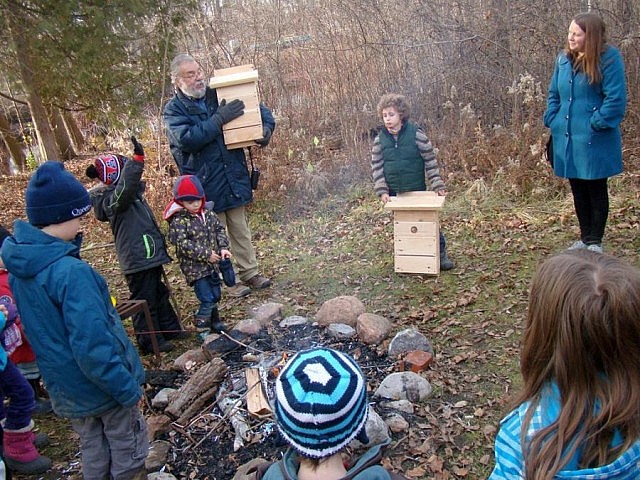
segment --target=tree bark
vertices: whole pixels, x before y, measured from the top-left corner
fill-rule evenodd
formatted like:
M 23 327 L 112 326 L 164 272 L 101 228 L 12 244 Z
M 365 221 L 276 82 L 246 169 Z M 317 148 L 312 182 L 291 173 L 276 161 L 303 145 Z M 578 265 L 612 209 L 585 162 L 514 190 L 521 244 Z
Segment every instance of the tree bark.
M 171 399 L 169 404 L 165 410 L 165 413 L 176 419 L 176 422 L 182 425 L 186 425 L 194 416 L 201 412 L 204 407 L 214 399 L 220 384 L 225 378 L 228 368 L 224 362 L 219 358 L 213 358 L 210 362 L 199 368 Z
M 23 170 L 25 163 L 25 156 L 18 138 L 11 130 L 9 121 L 4 115 L 0 115 L 0 135 L 6 148 L 17 167 L 21 170 Z M 8 155 L 7 158 L 2 160 L 0 167 L 2 174 L 10 174 L 10 159 Z
M 76 121 L 74 116 L 71 112 L 64 110 L 61 111 L 63 121 L 66 127 L 68 133 L 75 148 L 76 153 L 80 152 L 84 149 L 85 141 L 82 133 Z
M 54 133 L 49 122 L 46 111 L 39 93 L 34 68 L 30 60 L 31 56 L 30 51 L 29 39 L 31 35 L 21 21 L 15 19 L 20 18 L 20 12 L 16 10 L 20 7 L 16 5 L 8 7 L 14 10 L 8 18 L 14 21 L 9 26 L 9 34 L 15 46 L 15 51 L 20 52 L 16 57 L 16 61 L 29 107 L 33 124 L 35 129 L 41 157 L 40 161 L 47 159 L 60 159 L 60 154 L 55 139 Z
M 63 118 L 58 108 L 50 105 L 47 109 L 49 121 L 54 133 L 56 143 L 60 152 L 60 159 L 64 161 L 69 160 L 78 156 L 74 150 L 72 142 L 64 123 Z

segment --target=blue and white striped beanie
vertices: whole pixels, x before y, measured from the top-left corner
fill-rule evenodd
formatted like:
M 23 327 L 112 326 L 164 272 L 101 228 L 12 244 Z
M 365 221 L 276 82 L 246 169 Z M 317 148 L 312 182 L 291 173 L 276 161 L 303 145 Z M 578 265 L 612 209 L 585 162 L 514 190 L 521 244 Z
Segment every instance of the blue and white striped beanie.
M 368 413 L 365 377 L 355 360 L 347 354 L 328 348 L 315 348 L 297 353 L 286 365 L 276 381 L 275 414 L 279 430 L 285 439 L 302 455 L 313 458 L 323 458 L 334 454 L 344 449 L 355 437 L 364 444 L 369 443 L 364 429 Z

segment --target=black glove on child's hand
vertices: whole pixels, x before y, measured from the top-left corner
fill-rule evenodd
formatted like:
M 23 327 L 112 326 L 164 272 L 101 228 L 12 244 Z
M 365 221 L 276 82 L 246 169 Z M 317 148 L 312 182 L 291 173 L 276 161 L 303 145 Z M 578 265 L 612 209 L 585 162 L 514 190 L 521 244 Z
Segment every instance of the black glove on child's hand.
M 238 99 L 235 99 L 228 103 L 223 99 L 220 103 L 216 113 L 213 115 L 218 117 L 222 124 L 225 124 L 239 117 L 244 114 L 244 110 L 245 106 L 244 102 Z
M 144 151 L 143 147 L 137 140 L 135 136 L 131 136 L 131 141 L 133 145 L 133 149 L 134 157 L 137 156 L 144 157 Z
M 263 138 L 261 139 L 255 140 L 256 143 L 262 147 L 264 147 L 268 145 L 272 132 L 270 128 L 266 126 L 263 126 Z

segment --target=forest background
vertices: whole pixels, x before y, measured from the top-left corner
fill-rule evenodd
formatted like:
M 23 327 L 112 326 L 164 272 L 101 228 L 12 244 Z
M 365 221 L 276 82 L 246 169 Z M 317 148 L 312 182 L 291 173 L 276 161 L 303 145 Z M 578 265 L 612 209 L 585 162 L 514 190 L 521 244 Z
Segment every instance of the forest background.
M 638 88 L 640 73 L 640 5 L 632 0 L 548 0 L 537 2 L 522 0 L 452 0 L 382 2 L 375 0 L 344 1 L 282 0 L 223 1 L 119 0 L 107 3 L 65 0 L 27 2 L 0 0 L 2 28 L 0 35 L 1 156 L 0 173 L 30 169 L 44 158 L 65 160 L 93 149 L 125 147 L 120 143 L 131 131 L 156 145 L 155 159 L 159 168 L 170 163 L 161 117 L 162 107 L 173 93 L 168 74 L 169 62 L 176 52 L 190 51 L 210 75 L 215 68 L 251 63 L 259 70 L 261 99 L 277 114 L 278 130 L 264 167 L 277 187 L 326 168 L 341 167 L 340 178 L 349 181 L 368 173 L 368 155 L 372 131 L 380 124 L 374 108 L 381 94 L 394 91 L 407 95 L 413 107 L 413 118 L 428 128 L 448 181 L 491 180 L 499 171 L 511 173 L 518 192 L 532 188 L 546 132 L 540 121 L 555 56 L 564 45 L 568 23 L 575 13 L 589 8 L 604 16 L 610 41 L 621 49 L 626 63 L 629 97 L 625 132 L 635 132 L 639 121 Z M 638 150 L 636 134 L 625 134 L 625 159 L 635 166 Z
M 115 0 L 108 2 L 68 0 L 34 1 L 0 0 L 0 188 L 3 198 L 0 223 L 7 225 L 24 216 L 23 191 L 30 172 L 44 159 L 62 159 L 81 179 L 93 155 L 107 151 L 131 154 L 129 135 L 136 134 L 147 150 L 146 196 L 159 218 L 177 172 L 169 152 L 161 116 L 163 106 L 173 93 L 167 68 L 175 53 L 189 51 L 210 75 L 214 69 L 250 63 L 258 69 L 261 100 L 273 110 L 279 124 L 268 148 L 252 151 L 263 176 L 249 215 L 262 271 L 274 279 L 274 287 L 240 302 L 225 298 L 221 309 L 230 321 L 243 319 L 248 305 L 267 300 L 281 301 L 289 314 L 313 315 L 322 301 L 340 294 L 356 294 L 371 311 L 388 317 L 396 327 L 418 327 L 436 344 L 436 362 L 427 375 L 435 392 L 408 434 L 394 442 L 390 466 L 412 478 L 485 478 L 492 465 L 492 443 L 499 420 L 509 407 L 509 395 L 518 384 L 518 349 L 529 279 L 540 260 L 574 241 L 578 233 L 567 183 L 554 177 L 542 154 L 548 133 L 541 120 L 555 57 L 564 45 L 570 18 L 579 11 L 594 10 L 605 19 L 609 40 L 623 52 L 628 85 L 628 106 L 623 128 L 625 172 L 610 182 L 612 204 L 605 249 L 638 265 L 639 228 L 640 6 L 636 0 L 438 0 L 268 1 Z M 374 107 L 385 92 L 405 93 L 412 105 L 412 117 L 425 127 L 436 148 L 448 194 L 442 218 L 456 270 L 438 277 L 393 274 L 393 224 L 372 191 L 369 162 L 371 141 L 380 123 Z M 116 297 L 125 299 L 128 291 L 116 265 L 108 226 L 94 221 L 86 229 L 83 256 L 107 277 Z M 70 478 L 78 445 L 66 440 L 71 430 L 54 427 L 59 442 L 44 453 L 54 458 L 59 478 Z M 193 311 L 196 300 L 174 264 L 168 272 L 183 312 Z

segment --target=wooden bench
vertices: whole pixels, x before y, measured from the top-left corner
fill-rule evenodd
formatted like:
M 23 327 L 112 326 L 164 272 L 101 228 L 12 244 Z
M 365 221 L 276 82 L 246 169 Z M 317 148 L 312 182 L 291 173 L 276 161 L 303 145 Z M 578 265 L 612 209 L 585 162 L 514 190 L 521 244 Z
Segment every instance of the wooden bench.
M 159 356 L 160 353 L 158 343 L 155 334 L 155 330 L 148 305 L 146 300 L 125 300 L 116 302 L 116 310 L 122 320 L 132 316 L 137 313 L 143 312 L 144 314 L 150 336 L 151 343 L 154 355 Z

